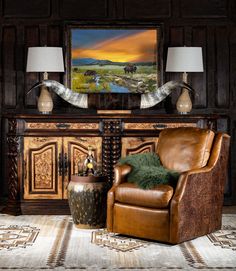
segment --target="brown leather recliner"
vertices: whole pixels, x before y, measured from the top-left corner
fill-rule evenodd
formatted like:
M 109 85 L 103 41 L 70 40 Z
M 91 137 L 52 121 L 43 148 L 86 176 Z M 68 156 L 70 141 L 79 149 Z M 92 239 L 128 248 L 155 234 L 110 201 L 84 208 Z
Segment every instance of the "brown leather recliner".
M 131 170 L 131 166 L 127 165 L 117 165 L 115 168 L 115 181 L 108 193 L 107 220 L 107 227 L 108 231 L 126 235 L 150 239 L 175 244 L 221 229 L 222 210 L 225 181 L 227 177 L 227 162 L 228 158 L 230 137 L 226 134 L 222 133 L 215 133 L 211 130 L 188 127 L 182 128 L 171 128 L 161 131 L 158 143 L 158 154 L 164 167 L 180 172 L 180 174 L 177 184 L 167 185 L 162 184 L 156 185 L 153 189 L 145 190 L 138 188 L 136 184 L 126 182 L 126 176 Z

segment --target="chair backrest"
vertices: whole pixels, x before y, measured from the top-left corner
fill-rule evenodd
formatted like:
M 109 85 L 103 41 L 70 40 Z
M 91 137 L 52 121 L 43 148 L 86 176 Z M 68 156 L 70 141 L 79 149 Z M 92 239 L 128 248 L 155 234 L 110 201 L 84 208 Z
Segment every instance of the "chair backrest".
M 210 155 L 211 149 L 215 134 L 214 132 L 208 129 L 204 129 L 193 127 L 181 127 L 177 128 L 169 128 L 165 129 L 161 132 L 159 136 L 157 152 L 164 167 L 180 172 L 187 171 L 193 169 L 198 169 L 204 167 L 207 163 Z

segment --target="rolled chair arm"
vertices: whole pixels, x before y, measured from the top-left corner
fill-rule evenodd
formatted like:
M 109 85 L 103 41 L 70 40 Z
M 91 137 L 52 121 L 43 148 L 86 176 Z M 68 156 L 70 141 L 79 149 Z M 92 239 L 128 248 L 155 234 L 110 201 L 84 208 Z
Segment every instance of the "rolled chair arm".
M 113 186 L 116 186 L 126 181 L 126 179 L 127 175 L 131 172 L 132 168 L 130 165 L 126 164 L 122 165 L 116 165 L 114 169 L 114 181 Z

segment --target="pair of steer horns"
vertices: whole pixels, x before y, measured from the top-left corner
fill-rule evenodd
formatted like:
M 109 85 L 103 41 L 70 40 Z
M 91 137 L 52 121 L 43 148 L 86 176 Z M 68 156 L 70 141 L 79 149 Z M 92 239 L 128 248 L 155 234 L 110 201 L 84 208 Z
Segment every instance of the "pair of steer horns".
M 89 102 L 89 95 L 87 94 L 77 93 L 68 88 L 67 88 L 62 84 L 56 81 L 52 80 L 44 80 L 42 81 L 37 83 L 29 90 L 27 94 L 33 89 L 40 86 L 45 85 L 45 86 L 50 88 L 51 89 L 63 99 L 69 103 L 77 107 L 84 108 L 88 108 Z M 159 103 L 167 97 L 172 91 L 178 87 L 180 87 L 185 88 L 189 90 L 193 90 L 189 85 L 184 82 L 180 81 L 169 81 L 160 87 L 156 89 L 156 91 L 148 93 L 142 94 L 141 95 L 140 103 L 139 107 L 142 109 L 153 107 L 155 105 Z

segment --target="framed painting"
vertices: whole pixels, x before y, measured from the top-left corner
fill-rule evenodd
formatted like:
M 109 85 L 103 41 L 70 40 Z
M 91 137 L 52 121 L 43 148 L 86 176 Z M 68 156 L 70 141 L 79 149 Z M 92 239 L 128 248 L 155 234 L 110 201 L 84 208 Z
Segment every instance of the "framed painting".
M 154 91 L 162 82 L 162 65 L 161 28 L 158 26 L 131 26 L 125 25 L 112 27 L 112 26 L 77 26 L 69 26 L 68 31 L 68 51 L 67 84 L 73 91 L 81 93 L 98 94 L 140 94 Z

